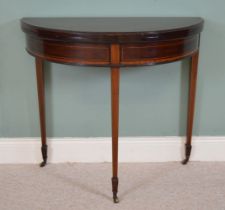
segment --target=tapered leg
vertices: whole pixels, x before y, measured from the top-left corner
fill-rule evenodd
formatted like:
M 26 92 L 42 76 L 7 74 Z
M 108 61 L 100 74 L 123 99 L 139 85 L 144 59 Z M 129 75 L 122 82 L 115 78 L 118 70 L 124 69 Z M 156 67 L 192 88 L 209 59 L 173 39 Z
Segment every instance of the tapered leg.
M 112 160 L 113 172 L 112 183 L 113 199 L 115 203 L 118 203 L 119 201 L 117 196 L 118 188 L 118 136 L 119 116 L 119 83 L 120 69 L 118 68 L 111 68 L 111 95 L 112 119 Z
M 189 97 L 188 108 L 188 112 L 187 131 L 187 136 L 185 148 L 185 158 L 182 162 L 182 164 L 187 164 L 189 160 L 191 152 L 192 147 L 191 143 L 192 139 L 192 133 L 194 114 L 195 103 L 196 85 L 197 79 L 198 61 L 198 52 L 197 52 L 192 55 L 191 60 L 190 78 L 189 81 Z
M 117 198 L 118 186 L 118 143 L 119 113 L 119 88 L 120 70 L 119 66 L 120 60 L 120 46 L 117 44 L 112 44 L 111 47 L 111 98 L 111 106 L 112 112 L 111 110 L 112 116 L 112 167 L 113 175 L 111 180 L 112 182 L 112 188 L 114 204 L 119 202 L 118 196 Z
M 46 132 L 45 113 L 45 100 L 44 81 L 44 60 L 40 59 L 41 58 L 36 57 L 36 68 L 37 86 L 38 93 L 39 111 L 40 124 L 41 136 L 42 145 L 41 149 L 42 153 L 43 161 L 40 165 L 42 167 L 44 167 L 46 165 L 47 161 L 47 149 L 46 136 Z

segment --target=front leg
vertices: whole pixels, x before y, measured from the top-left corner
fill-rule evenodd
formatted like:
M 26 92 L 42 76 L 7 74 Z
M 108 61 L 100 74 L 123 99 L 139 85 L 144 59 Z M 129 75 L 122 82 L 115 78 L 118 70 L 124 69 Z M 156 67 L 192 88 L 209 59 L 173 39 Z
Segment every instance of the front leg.
M 118 204 L 119 200 L 117 196 L 118 188 L 118 137 L 119 111 L 119 68 L 112 68 L 111 70 L 111 74 L 112 98 L 112 156 L 113 172 L 112 183 L 113 199 L 116 204 L 117 202 Z
M 111 67 L 111 106 L 112 112 L 111 110 L 112 116 L 112 160 L 113 170 L 112 185 L 113 197 L 114 203 L 118 203 L 119 201 L 118 196 L 117 198 L 118 186 L 118 140 L 119 120 L 119 88 L 120 68 L 118 67 Z M 118 65 L 119 61 L 119 45 L 113 44 L 111 47 L 111 60 L 112 64 L 114 64 Z

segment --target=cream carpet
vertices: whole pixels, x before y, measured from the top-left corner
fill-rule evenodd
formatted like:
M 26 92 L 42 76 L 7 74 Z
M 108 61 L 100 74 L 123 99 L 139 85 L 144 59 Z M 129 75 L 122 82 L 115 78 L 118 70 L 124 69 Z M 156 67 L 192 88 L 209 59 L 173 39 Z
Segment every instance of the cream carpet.
M 111 164 L 107 163 L 99 164 L 78 164 L 74 163 L 58 164 L 49 164 L 44 168 L 40 168 L 36 165 L 0 165 L 0 210 L 101 210 L 198 210 L 225 210 L 225 163 L 190 162 L 188 165 L 184 166 L 178 162 L 174 163 L 155 163 L 119 164 L 119 193 L 120 203 L 115 205 L 112 201 L 111 184 Z

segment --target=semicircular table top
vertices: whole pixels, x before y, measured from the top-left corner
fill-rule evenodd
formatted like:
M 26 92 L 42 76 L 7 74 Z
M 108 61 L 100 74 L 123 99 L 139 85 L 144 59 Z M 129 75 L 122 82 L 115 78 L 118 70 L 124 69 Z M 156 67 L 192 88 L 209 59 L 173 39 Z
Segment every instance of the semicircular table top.
M 23 31 L 32 34 L 37 34 L 44 39 L 67 39 L 67 41 L 76 41 L 80 42 L 84 41 L 105 43 L 110 42 L 119 42 L 123 43 L 130 42 L 143 42 L 153 40 L 161 40 L 170 38 L 172 39 L 190 36 L 192 36 L 201 32 L 203 25 L 203 19 L 198 17 L 109 17 L 105 18 L 97 17 L 84 17 L 80 18 L 74 17 L 55 17 L 49 18 L 23 18 L 21 21 Z

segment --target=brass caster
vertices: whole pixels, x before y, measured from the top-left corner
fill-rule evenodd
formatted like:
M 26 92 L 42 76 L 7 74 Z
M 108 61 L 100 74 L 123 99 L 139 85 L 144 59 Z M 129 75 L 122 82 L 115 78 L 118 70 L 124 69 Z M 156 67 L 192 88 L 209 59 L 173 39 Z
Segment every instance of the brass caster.
M 117 196 L 114 196 L 113 199 L 114 203 L 119 203 L 119 200 Z
M 185 147 L 185 158 L 182 162 L 183 165 L 186 165 L 188 163 L 190 156 L 192 148 L 193 147 L 189 144 L 186 144 Z
M 40 167 L 44 167 L 47 163 L 47 145 L 45 144 L 46 145 L 42 145 L 41 149 L 43 161 L 40 165 Z
M 46 159 L 45 161 L 44 161 L 40 163 L 40 167 L 44 167 L 47 163 Z
M 117 196 L 118 188 L 118 181 L 119 183 L 118 177 L 112 177 L 111 182 L 112 180 L 112 185 L 113 199 L 114 203 L 119 203 L 119 200 Z
M 187 159 L 186 157 L 181 163 L 184 165 L 186 165 L 189 161 L 188 157 Z

